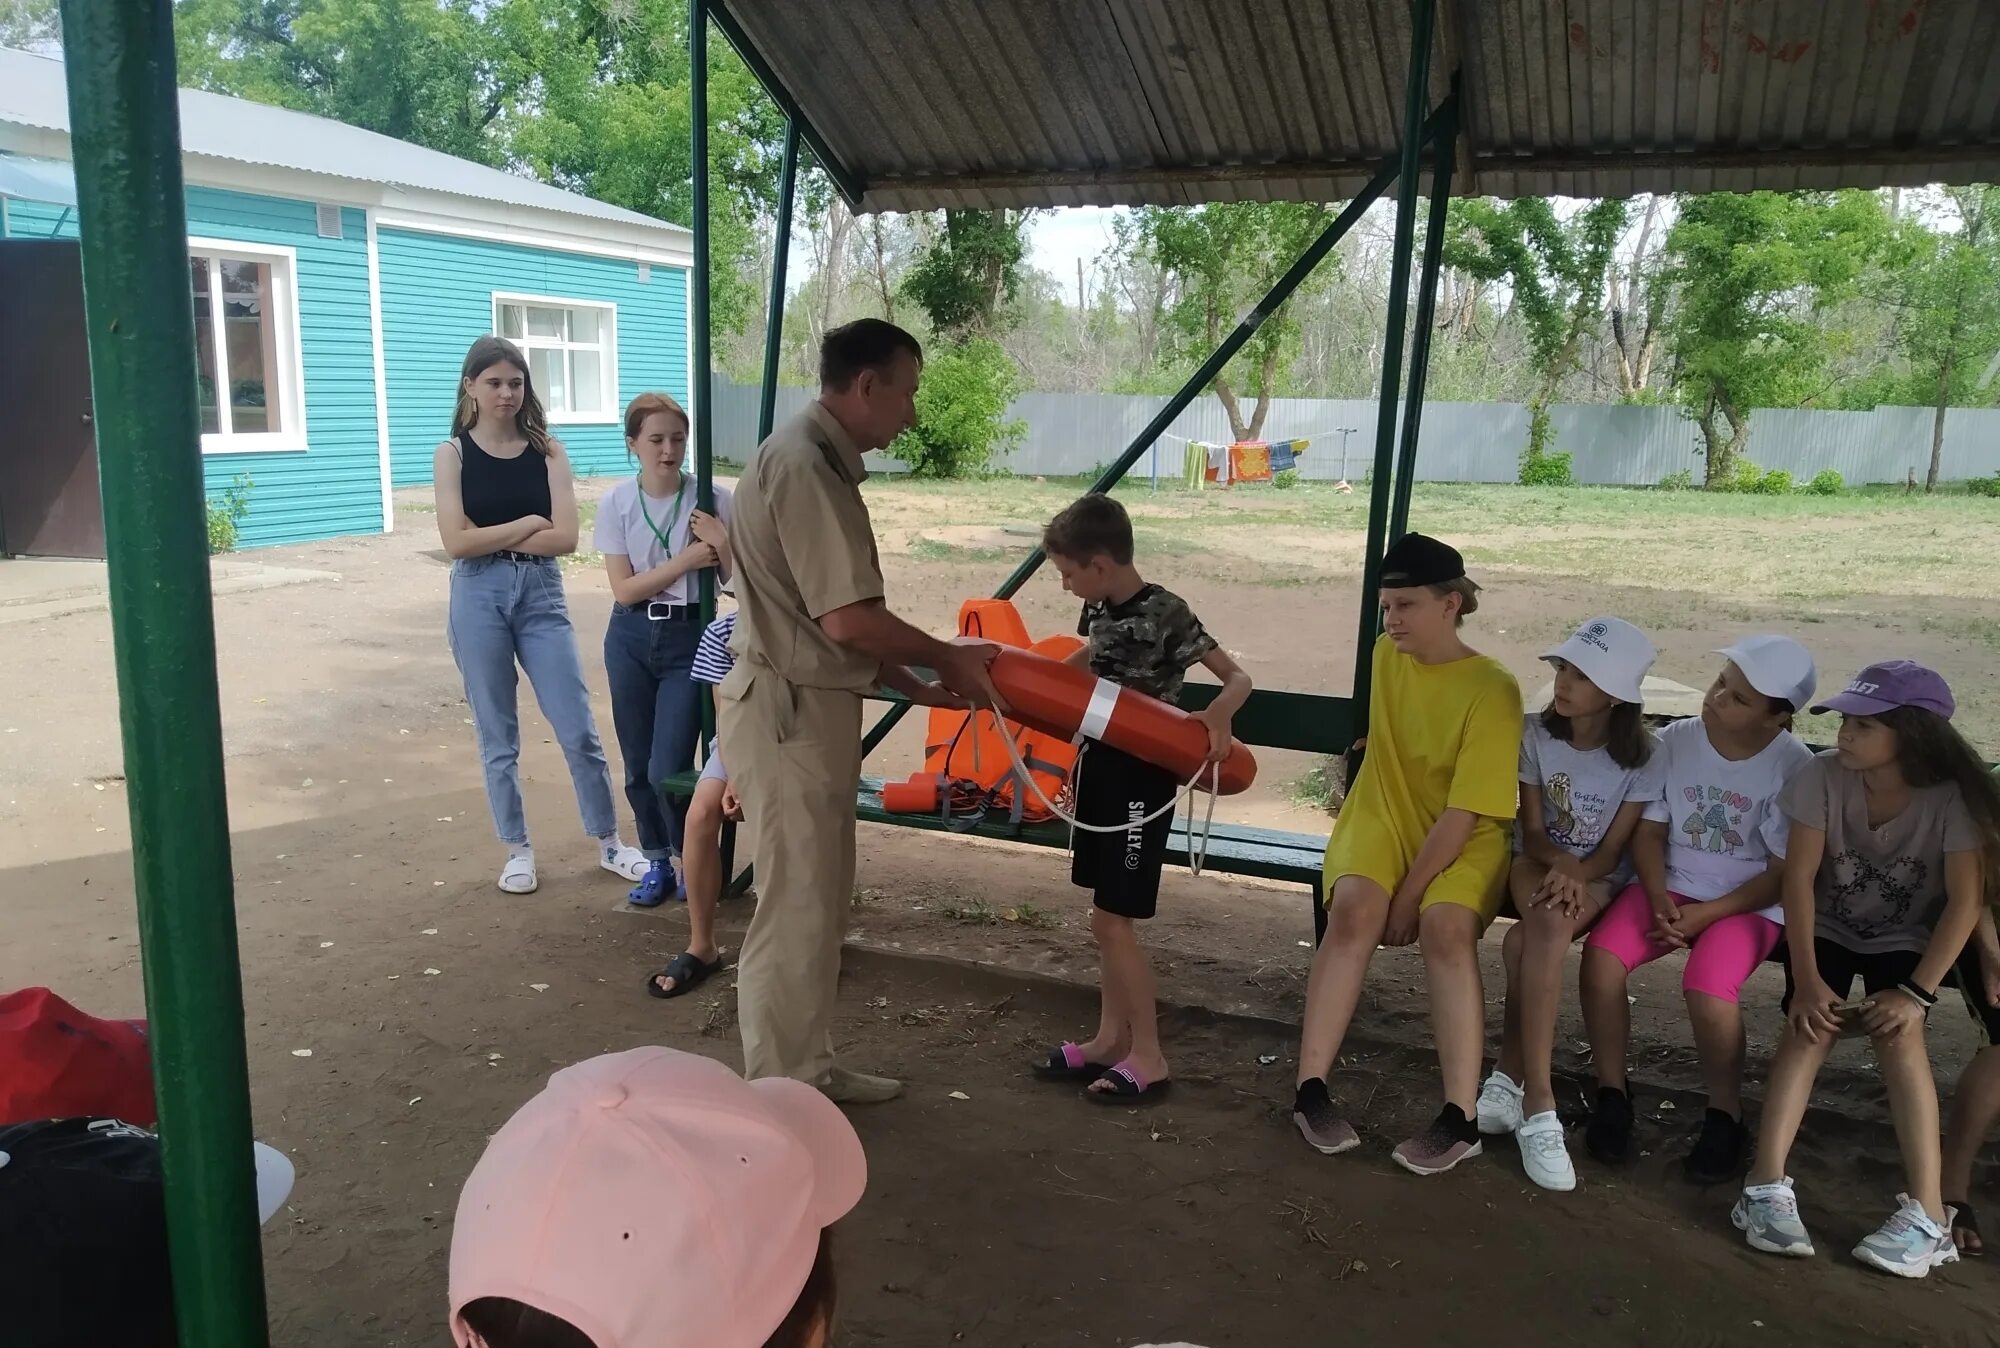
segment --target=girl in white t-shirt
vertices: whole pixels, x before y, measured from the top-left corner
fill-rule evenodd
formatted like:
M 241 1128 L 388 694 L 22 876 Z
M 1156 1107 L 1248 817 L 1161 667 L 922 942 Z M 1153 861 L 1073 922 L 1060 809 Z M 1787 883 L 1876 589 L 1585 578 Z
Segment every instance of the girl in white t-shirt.
M 1817 679 L 1812 658 L 1800 644 L 1780 635 L 1749 636 L 1720 653 L 1728 661 L 1705 695 L 1700 716 L 1669 725 L 1660 735 L 1662 793 L 1646 810 L 1630 848 L 1637 879 L 1608 906 L 1587 939 L 1581 975 L 1582 1003 L 1599 1085 L 1585 1146 L 1599 1160 L 1616 1163 L 1628 1157 L 1633 1116 L 1625 1070 L 1630 1022 L 1627 989 L 1630 971 L 1678 949 L 1688 950 L 1683 988 L 1708 1098 L 1701 1136 L 1682 1167 L 1693 1183 L 1718 1183 L 1736 1178 L 1747 1158 L 1749 1135 L 1741 1120 L 1741 1080 L 1746 1049 L 1739 987 L 1781 940 L 1783 915 L 1777 903 L 1788 827 L 1778 799 L 1787 782 L 1813 755 L 1789 730 L 1793 713 L 1810 702 Z
M 702 724 L 700 689 L 690 675 L 702 630 L 698 574 L 713 568 L 725 581 L 732 565 L 726 527 L 730 514 L 730 492 L 714 487 L 714 515 L 698 509 L 696 483 L 683 469 L 689 429 L 687 414 L 670 396 L 648 392 L 635 398 L 625 412 L 626 444 L 639 465 L 636 475 L 615 485 L 599 500 L 594 543 L 603 557 L 615 603 L 605 634 L 604 653 L 615 727 L 624 766 L 624 787 L 650 869 L 628 898 L 634 906 L 653 907 L 680 892 L 671 860 L 680 855 L 686 819 L 686 798 L 664 796 L 657 784 L 692 766 Z
M 1518 917 L 1502 944 L 1508 985 L 1501 1055 L 1478 1100 L 1477 1121 L 1483 1134 L 1515 1133 L 1528 1177 L 1543 1188 L 1567 1192 L 1577 1183 L 1555 1107 L 1551 1064 L 1565 957 L 1574 939 L 1591 925 L 1630 876 L 1626 847 L 1646 807 L 1661 795 L 1659 755 L 1642 718 L 1643 681 L 1656 653 L 1640 629 L 1614 616 L 1585 621 L 1564 644 L 1541 657 L 1555 668 L 1554 698 L 1543 712 L 1526 717 L 1520 755 L 1516 857 L 1509 876 L 1510 895 Z

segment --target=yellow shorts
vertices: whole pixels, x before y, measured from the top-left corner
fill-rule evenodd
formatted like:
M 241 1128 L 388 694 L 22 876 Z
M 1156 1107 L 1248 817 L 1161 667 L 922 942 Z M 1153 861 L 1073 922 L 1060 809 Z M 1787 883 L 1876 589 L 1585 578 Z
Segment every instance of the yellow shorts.
M 1324 894 L 1329 901 L 1338 880 L 1349 875 L 1372 880 L 1392 896 L 1405 877 L 1422 844 L 1423 837 L 1404 838 L 1389 819 L 1363 802 L 1351 802 L 1338 818 L 1324 860 Z M 1496 918 L 1505 899 L 1505 883 L 1511 861 L 1511 840 L 1508 826 L 1497 819 L 1481 818 L 1461 854 L 1430 884 L 1419 906 L 1424 909 L 1443 902 L 1473 910 L 1480 917 L 1482 928 Z

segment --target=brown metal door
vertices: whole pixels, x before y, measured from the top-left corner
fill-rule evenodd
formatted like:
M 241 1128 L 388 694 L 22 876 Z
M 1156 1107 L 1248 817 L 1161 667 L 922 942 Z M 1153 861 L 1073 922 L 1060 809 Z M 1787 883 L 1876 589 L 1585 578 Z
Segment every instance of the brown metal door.
M 11 425 L 0 437 L 0 554 L 101 558 L 106 555 L 92 417 L 90 377 L 78 244 L 69 241 L 0 240 L 0 407 L 6 407 Z

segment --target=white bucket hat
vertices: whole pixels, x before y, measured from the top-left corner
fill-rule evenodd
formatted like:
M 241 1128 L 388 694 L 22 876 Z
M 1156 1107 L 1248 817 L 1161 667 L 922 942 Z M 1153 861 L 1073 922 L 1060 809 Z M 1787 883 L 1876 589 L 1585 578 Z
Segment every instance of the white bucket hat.
M 1615 616 L 1599 616 L 1586 620 L 1563 644 L 1541 656 L 1544 661 L 1565 663 L 1577 669 L 1606 694 L 1625 703 L 1642 703 L 1644 679 L 1657 655 L 1654 646 L 1636 626 Z
M 1798 642 L 1782 635 L 1762 634 L 1748 636 L 1716 652 L 1736 665 L 1752 688 L 1767 697 L 1783 699 L 1796 710 L 1803 710 L 1811 703 L 1817 684 L 1816 666 L 1809 652 Z

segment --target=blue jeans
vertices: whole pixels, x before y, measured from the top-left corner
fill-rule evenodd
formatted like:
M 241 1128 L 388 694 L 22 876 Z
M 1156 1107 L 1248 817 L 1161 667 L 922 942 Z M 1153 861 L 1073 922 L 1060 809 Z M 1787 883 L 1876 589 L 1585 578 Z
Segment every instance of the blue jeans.
M 558 566 L 553 559 L 487 556 L 456 561 L 451 570 L 448 630 L 450 648 L 461 673 L 484 766 L 487 793 L 498 837 L 509 845 L 525 845 L 529 839 L 518 779 L 519 733 L 516 666 L 525 671 L 540 706 L 566 756 L 586 833 L 601 839 L 617 832 L 607 763 L 592 716 Z
M 688 798 L 664 796 L 657 784 L 692 766 L 701 727 L 700 688 L 691 679 L 692 663 L 703 625 L 696 619 L 653 621 L 640 609 L 616 605 L 605 633 L 604 652 L 615 730 L 624 765 L 624 789 L 635 817 L 639 846 L 651 859 L 662 860 L 681 851 Z

